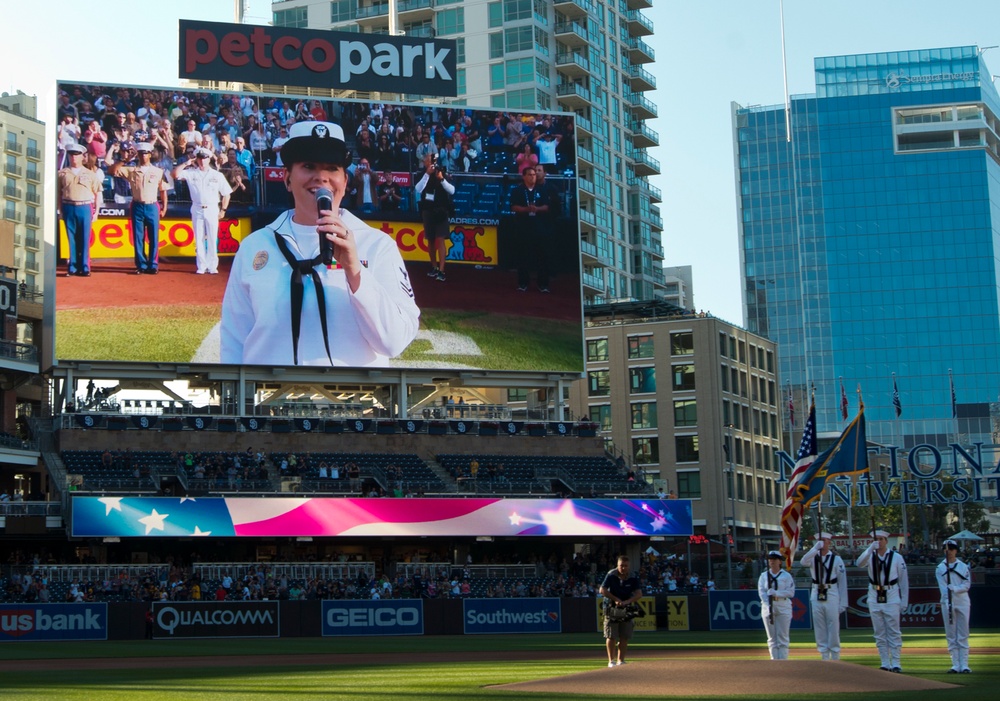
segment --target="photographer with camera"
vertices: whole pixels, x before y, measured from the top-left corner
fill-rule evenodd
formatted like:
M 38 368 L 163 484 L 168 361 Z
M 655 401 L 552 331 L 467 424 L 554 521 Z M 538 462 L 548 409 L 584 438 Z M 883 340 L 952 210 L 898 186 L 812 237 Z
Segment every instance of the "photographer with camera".
M 446 167 L 431 156 L 426 156 L 424 160 L 425 168 L 424 174 L 414 187 L 419 199 L 419 204 L 431 266 L 428 276 L 442 282 L 446 280 L 445 273 L 446 247 L 450 232 L 450 218 L 452 211 L 452 197 L 455 192 L 455 187 L 447 178 Z
M 604 633 L 608 658 L 608 667 L 615 667 L 625 664 L 628 644 L 633 632 L 632 618 L 638 616 L 636 603 L 642 596 L 641 586 L 637 577 L 630 575 L 630 564 L 628 556 L 620 555 L 617 561 L 617 568 L 609 571 L 600 587 L 599 592 L 604 599 Z

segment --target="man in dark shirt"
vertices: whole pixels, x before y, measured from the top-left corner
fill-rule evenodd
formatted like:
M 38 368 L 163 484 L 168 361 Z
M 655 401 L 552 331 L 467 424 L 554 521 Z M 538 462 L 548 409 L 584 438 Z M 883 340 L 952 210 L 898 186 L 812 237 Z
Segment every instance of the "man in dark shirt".
M 608 613 L 611 608 L 620 608 L 638 601 L 642 594 L 638 578 L 630 575 L 629 557 L 623 555 L 618 557 L 617 568 L 608 572 L 600 588 L 600 593 L 605 599 L 604 633 L 608 657 L 608 667 L 619 666 L 626 663 L 625 659 L 629 640 L 634 629 L 632 620 L 612 621 Z

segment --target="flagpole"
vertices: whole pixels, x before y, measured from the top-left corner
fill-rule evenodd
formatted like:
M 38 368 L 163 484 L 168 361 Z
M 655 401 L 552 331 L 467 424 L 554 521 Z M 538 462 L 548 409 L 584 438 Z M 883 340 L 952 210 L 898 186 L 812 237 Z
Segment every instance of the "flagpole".
M 899 467 L 900 481 L 900 497 L 901 519 L 903 535 L 908 550 L 908 521 L 906 503 L 903 495 L 905 476 L 905 463 Z M 897 421 L 901 415 L 901 404 L 898 398 L 898 390 L 896 382 L 896 375 L 893 371 L 892 375 L 893 381 L 893 403 L 896 414 Z M 897 433 L 897 423 L 893 421 L 893 442 L 898 444 Z

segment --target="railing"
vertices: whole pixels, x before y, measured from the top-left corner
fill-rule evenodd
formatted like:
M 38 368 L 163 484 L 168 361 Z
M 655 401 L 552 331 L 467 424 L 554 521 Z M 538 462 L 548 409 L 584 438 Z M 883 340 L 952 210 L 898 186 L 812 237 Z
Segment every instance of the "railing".
M 20 177 L 22 173 L 21 168 L 16 165 L 5 164 L 4 170 L 5 174 L 13 176 Z
M 365 19 L 378 17 L 388 15 L 388 4 L 377 4 L 373 5 L 358 7 L 356 15 L 356 19 Z
M 27 226 L 36 227 L 34 228 L 40 227 L 40 218 L 36 216 L 28 215 L 25 218 L 25 222 Z M 35 244 L 32 246 L 37 249 L 38 248 L 37 239 L 35 239 Z
M 4 358 L 11 359 L 23 362 L 34 363 L 38 363 L 38 349 L 36 346 L 7 340 L 0 340 L 0 358 Z
M 229 574 L 235 581 L 240 581 L 245 575 L 256 576 L 259 570 L 269 577 L 280 577 L 285 576 L 291 579 L 357 579 L 360 573 L 371 579 L 375 574 L 375 563 L 370 561 L 357 561 L 355 562 L 287 562 L 197 563 L 192 565 L 192 573 L 200 576 L 202 580 L 220 580 Z
M 397 5 L 398 12 L 401 13 L 424 9 L 434 8 L 434 4 L 433 0 L 404 0 Z
M 26 196 L 27 202 L 34 204 L 39 204 L 41 201 L 41 196 L 36 193 L 29 192 Z
M 7 139 L 5 142 L 5 149 L 6 151 L 19 154 L 23 152 L 23 145 L 17 142 Z
M 558 54 L 556 58 L 556 66 L 559 67 L 571 64 L 576 65 L 586 71 L 589 71 L 589 60 L 585 57 L 575 53 L 569 52 Z
M 165 581 L 170 570 L 170 565 L 165 563 L 154 564 L 103 564 L 81 565 L 39 565 L 34 567 L 31 573 L 48 579 L 49 583 L 91 582 L 99 584 L 107 580 L 112 582 L 120 578 L 128 577 L 133 580 L 140 580 L 148 576 L 152 577 L 158 582 Z
M 5 186 L 4 191 L 4 195 L 9 198 L 18 199 L 22 199 L 22 191 L 18 188 L 11 186 Z
M 636 22 L 646 29 L 652 34 L 654 30 L 652 22 L 638 10 L 630 10 L 627 15 L 627 20 L 630 22 Z
M 27 158 L 35 160 L 41 160 L 42 155 L 40 149 L 31 147 L 28 147 L 26 154 Z
M 26 176 L 27 180 L 31 182 L 41 182 L 41 174 L 38 170 L 28 169 Z
M 61 503 L 53 501 L 54 502 L 11 502 L 0 504 L 0 516 L 8 517 L 27 516 L 61 516 L 63 512 Z

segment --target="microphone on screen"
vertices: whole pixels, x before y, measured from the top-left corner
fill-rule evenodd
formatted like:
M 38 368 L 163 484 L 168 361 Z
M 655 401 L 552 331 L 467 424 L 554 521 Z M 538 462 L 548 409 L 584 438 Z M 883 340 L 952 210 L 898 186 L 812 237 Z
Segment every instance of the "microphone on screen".
M 333 244 L 327 237 L 325 233 L 319 233 L 320 253 L 322 263 L 328 266 L 333 264 L 334 258 L 334 248 Z M 320 188 L 315 192 L 318 214 L 325 210 L 333 210 L 333 194 L 328 188 Z

